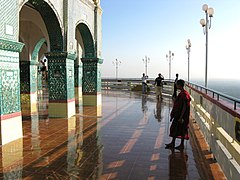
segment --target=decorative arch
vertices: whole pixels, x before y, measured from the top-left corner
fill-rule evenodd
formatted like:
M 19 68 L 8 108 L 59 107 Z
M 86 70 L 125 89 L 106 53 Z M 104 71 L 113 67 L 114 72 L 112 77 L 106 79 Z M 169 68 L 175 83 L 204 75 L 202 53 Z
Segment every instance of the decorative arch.
M 20 9 L 24 6 L 22 5 L 27 5 L 33 8 L 40 13 L 41 17 L 42 17 L 47 29 L 49 37 L 50 43 L 50 51 L 55 52 L 62 52 L 63 50 L 63 38 L 62 27 L 63 27 L 58 14 L 56 10 L 52 4 L 43 0 L 29 0 L 27 1 L 26 1 L 20 5 Z
M 46 44 L 46 40 L 47 39 L 43 38 L 39 41 L 38 42 L 35 47 L 34 49 L 31 58 L 32 56 L 31 60 L 33 61 L 37 61 L 38 57 L 38 54 L 40 49 L 45 42 Z
M 78 24 L 76 28 L 78 29 L 82 37 L 83 41 L 85 54 L 85 58 L 91 58 L 95 57 L 95 53 L 94 42 L 92 34 L 89 28 L 85 23 L 82 22 Z

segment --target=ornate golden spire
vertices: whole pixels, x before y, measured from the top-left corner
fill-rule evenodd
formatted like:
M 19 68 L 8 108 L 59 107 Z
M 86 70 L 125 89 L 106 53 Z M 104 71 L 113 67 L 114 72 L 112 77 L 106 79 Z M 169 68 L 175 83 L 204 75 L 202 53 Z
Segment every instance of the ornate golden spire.
M 99 5 L 100 4 L 100 0 L 93 0 L 93 1 L 95 5 Z

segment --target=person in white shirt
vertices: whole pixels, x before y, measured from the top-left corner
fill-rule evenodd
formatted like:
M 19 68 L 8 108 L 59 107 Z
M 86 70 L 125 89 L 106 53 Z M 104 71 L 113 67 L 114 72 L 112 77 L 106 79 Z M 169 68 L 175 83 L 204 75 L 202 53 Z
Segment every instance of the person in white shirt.
M 148 76 L 145 75 L 145 73 L 143 73 L 142 80 L 142 93 L 145 94 L 147 93 L 147 82 Z

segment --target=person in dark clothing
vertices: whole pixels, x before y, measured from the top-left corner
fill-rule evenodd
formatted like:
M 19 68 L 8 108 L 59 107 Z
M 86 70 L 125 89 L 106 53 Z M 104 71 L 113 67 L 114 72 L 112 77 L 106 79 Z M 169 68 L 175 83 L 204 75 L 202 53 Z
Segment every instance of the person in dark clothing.
M 164 77 L 160 74 L 162 73 L 159 73 L 157 78 L 155 80 L 154 87 L 155 85 L 156 96 L 159 101 L 159 98 L 163 99 L 162 98 L 162 89 L 163 83 L 162 85 L 162 80 L 164 80 Z
M 170 121 L 172 121 L 172 123 L 170 129 L 170 135 L 172 138 L 172 139 L 171 143 L 167 144 L 166 143 L 166 148 L 174 148 L 179 150 L 183 150 L 184 148 L 184 140 L 186 139 L 188 140 L 189 139 L 188 132 L 189 121 L 190 109 L 190 103 L 191 99 L 189 94 L 184 88 L 184 80 L 179 79 L 176 84 L 177 88 L 177 89 L 181 90 L 181 91 L 174 102 L 173 108 L 171 112 L 171 117 Z M 179 146 L 175 147 L 175 142 L 176 138 L 181 138 L 181 143 Z
M 45 80 L 47 80 L 47 68 L 46 64 L 47 60 L 45 59 L 44 59 L 40 62 L 41 64 L 41 68 L 40 69 L 42 73 L 42 78 Z
M 176 74 L 176 77 L 174 83 L 174 91 L 172 97 L 172 98 L 174 102 L 177 96 L 177 89 L 176 84 L 178 80 L 178 74 Z

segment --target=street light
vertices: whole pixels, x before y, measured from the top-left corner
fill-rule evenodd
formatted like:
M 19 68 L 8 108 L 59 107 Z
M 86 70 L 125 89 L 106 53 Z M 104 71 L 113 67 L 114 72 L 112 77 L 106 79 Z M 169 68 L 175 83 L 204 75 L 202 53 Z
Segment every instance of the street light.
M 113 64 L 116 68 L 116 81 L 118 78 L 118 67 L 120 66 L 121 62 L 121 60 L 120 62 L 117 58 L 114 63 L 114 61 L 113 60 Z
M 173 60 L 174 55 L 175 54 L 170 51 L 169 52 L 169 55 L 167 54 L 166 53 L 166 57 L 169 62 L 169 81 L 171 78 L 171 60 Z
M 145 65 L 145 74 L 147 77 L 147 64 L 150 63 L 150 58 L 146 56 L 145 55 L 145 59 L 142 59 Z
M 187 41 L 188 45 L 187 43 L 186 48 L 188 55 L 188 81 L 189 83 L 189 79 L 190 67 L 190 53 L 191 43 L 189 38 Z
M 203 29 L 204 35 L 206 35 L 206 58 L 205 73 L 205 87 L 207 87 L 207 76 L 208 60 L 208 31 L 211 27 L 211 18 L 212 18 L 214 13 L 214 9 L 213 8 L 209 8 L 207 4 L 204 4 L 202 7 L 202 8 L 206 15 L 206 18 L 200 20 L 200 24 L 202 25 Z

